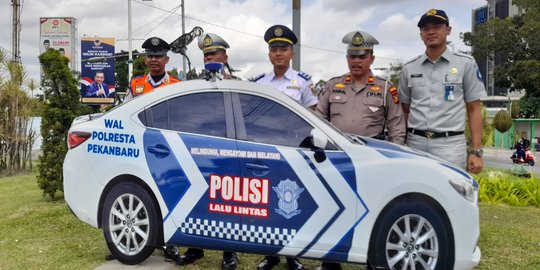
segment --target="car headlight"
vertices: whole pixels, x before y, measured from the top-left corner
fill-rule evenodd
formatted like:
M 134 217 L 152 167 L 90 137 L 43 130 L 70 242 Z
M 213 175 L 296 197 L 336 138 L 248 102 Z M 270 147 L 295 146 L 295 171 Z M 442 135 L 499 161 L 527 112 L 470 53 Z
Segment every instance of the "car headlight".
M 475 190 L 472 183 L 470 181 L 463 179 L 450 179 L 449 182 L 452 187 L 462 196 L 469 201 L 474 203 L 475 201 Z

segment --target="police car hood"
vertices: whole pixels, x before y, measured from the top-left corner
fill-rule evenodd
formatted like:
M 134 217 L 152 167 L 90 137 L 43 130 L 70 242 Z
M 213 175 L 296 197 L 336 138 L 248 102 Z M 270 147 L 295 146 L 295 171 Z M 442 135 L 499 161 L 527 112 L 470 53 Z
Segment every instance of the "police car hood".
M 437 161 L 441 165 L 458 173 L 468 179 L 473 179 L 473 177 L 463 170 L 457 166 L 444 160 L 437 156 L 415 149 L 409 147 L 396 144 L 376 139 L 350 134 L 346 134 L 350 136 L 355 136 L 361 138 L 365 146 L 373 149 L 377 151 L 383 155 L 389 158 L 401 158 L 405 159 L 414 158 L 424 158 Z

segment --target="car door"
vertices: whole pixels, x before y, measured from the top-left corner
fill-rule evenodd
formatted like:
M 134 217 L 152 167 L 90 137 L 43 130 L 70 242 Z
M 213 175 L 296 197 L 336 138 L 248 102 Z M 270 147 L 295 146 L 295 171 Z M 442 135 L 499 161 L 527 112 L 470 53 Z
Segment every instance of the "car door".
M 351 244 L 352 232 L 358 216 L 356 212 L 358 201 L 354 186 L 356 182 L 350 157 L 330 142 L 325 151 L 328 160 L 319 163 L 315 161 L 312 149 L 300 146 L 314 128 L 308 121 L 285 105 L 265 97 L 250 94 L 232 93 L 239 151 L 246 151 L 246 158 L 240 161 L 240 170 L 243 175 L 261 183 L 261 193 L 263 197 L 263 203 L 256 201 L 249 201 L 241 223 L 255 230 L 255 239 L 259 244 L 258 248 L 266 253 L 323 258 L 325 257 L 344 261 Z M 261 210 L 253 213 L 250 208 L 257 208 Z
M 226 189 L 225 197 L 221 196 L 223 189 L 216 187 L 224 177 L 226 183 L 234 180 L 225 177 L 239 174 L 238 160 L 231 157 L 237 150 L 230 98 L 230 92 L 215 91 L 182 95 L 160 103 L 145 110 L 145 121 L 149 127 L 144 136 L 145 152 L 148 166 L 166 204 L 168 211 L 164 213 L 164 229 L 165 241 L 190 246 L 221 246 L 225 245 L 207 240 L 213 240 L 227 242 L 227 236 L 220 231 L 224 224 L 239 224 L 241 217 L 228 214 L 232 207 L 227 201 L 230 191 Z M 205 242 L 200 240 L 206 238 Z

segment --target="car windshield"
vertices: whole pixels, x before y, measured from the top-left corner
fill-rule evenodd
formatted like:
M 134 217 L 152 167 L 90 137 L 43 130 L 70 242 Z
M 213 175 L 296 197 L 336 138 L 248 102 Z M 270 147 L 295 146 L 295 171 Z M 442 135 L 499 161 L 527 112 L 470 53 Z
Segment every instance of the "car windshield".
M 359 136 L 355 134 L 345 133 L 344 134 L 348 139 L 354 143 L 361 144 L 366 144 L 367 142 Z

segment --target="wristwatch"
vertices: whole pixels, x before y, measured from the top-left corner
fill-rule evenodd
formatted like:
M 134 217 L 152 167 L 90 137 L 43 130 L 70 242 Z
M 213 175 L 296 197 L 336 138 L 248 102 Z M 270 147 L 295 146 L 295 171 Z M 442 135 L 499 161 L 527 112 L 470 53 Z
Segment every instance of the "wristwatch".
M 469 149 L 468 152 L 468 154 L 476 155 L 476 156 L 481 158 L 482 157 L 484 153 L 483 149 Z

